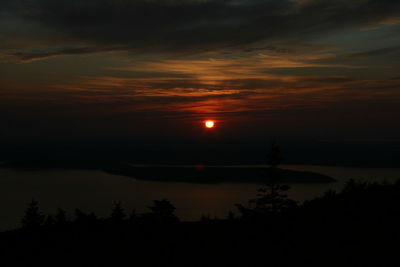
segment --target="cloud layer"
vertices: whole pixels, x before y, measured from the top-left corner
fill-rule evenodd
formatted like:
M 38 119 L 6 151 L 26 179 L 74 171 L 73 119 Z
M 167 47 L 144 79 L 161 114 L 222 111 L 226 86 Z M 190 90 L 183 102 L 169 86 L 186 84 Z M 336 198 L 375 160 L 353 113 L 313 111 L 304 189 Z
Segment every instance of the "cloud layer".
M 344 29 L 375 27 L 380 24 L 396 24 L 400 15 L 400 2 L 396 0 L 356 0 L 352 1 L 338 0 L 241 0 L 234 1 L 220 0 L 105 0 L 5 0 L 0 3 L 1 16 L 5 22 L 0 28 L 1 38 L 5 40 L 20 33 L 21 43 L 31 49 L 9 53 L 24 60 L 56 55 L 91 53 L 108 50 L 126 50 L 134 52 L 188 54 L 225 49 L 237 49 L 245 51 L 258 43 L 282 41 L 301 41 L 322 36 Z M 25 31 L 28 24 L 31 31 Z M 16 46 L 15 42 L 9 45 Z
M 231 121 L 232 134 L 248 128 L 239 126 L 246 121 L 255 134 L 266 123 L 276 122 L 274 127 L 295 135 L 304 129 L 311 133 L 321 131 L 321 125 L 327 125 L 334 136 L 336 132 L 358 131 L 386 123 L 381 129 L 388 135 L 400 131 L 393 121 L 399 112 L 400 84 L 398 76 L 400 49 L 400 1 L 394 0 L 140 0 L 1 0 L 0 5 L 0 110 L 0 118 L 6 122 L 9 135 L 20 133 L 35 133 L 39 135 L 56 125 L 61 133 L 74 128 L 79 136 L 79 129 L 85 128 L 90 136 L 92 121 L 97 134 L 102 130 L 108 133 L 125 134 L 126 128 L 133 135 L 145 128 L 144 135 L 160 133 L 159 129 L 170 124 L 172 136 L 182 127 L 178 123 L 188 123 L 210 116 L 222 121 Z M 146 120 L 141 130 L 129 125 L 132 120 L 137 125 Z M 41 121 L 40 127 L 33 121 Z

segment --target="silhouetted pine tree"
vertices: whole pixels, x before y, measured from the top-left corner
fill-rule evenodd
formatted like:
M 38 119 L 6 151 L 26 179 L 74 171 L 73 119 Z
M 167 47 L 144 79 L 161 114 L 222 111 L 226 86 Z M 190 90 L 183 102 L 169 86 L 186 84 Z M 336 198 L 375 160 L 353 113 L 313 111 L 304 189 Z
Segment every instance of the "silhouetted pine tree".
M 89 226 L 93 224 L 97 221 L 97 216 L 93 213 L 87 214 L 79 209 L 76 209 L 75 212 L 76 220 L 75 218 L 75 223 L 82 226 Z
M 55 224 L 58 226 L 62 226 L 66 224 L 67 222 L 66 211 L 62 209 L 59 208 L 56 215 L 55 216 Z
M 266 170 L 266 184 L 262 188 L 258 189 L 258 198 L 250 200 L 247 208 L 240 204 L 235 205 L 244 216 L 256 216 L 264 214 L 273 214 L 281 212 L 293 207 L 298 206 L 296 202 L 288 198 L 288 196 L 284 193 L 290 189 L 289 185 L 280 184 L 280 175 L 278 167 L 282 161 L 279 147 L 274 140 L 271 145 L 270 152 L 268 156 L 268 164 L 269 166 Z
M 50 227 L 54 225 L 55 223 L 55 221 L 53 215 L 47 215 L 46 217 L 45 215 L 44 226 L 46 227 Z
M 176 209 L 168 200 L 162 199 L 164 200 L 154 200 L 153 205 L 148 208 L 153 212 L 147 215 L 149 216 L 149 217 L 158 221 L 169 222 L 175 222 L 179 221 L 178 217 L 173 213 Z
M 111 213 L 111 215 L 110 219 L 115 222 L 122 222 L 126 217 L 125 211 L 123 209 L 120 202 L 116 202 L 115 204 L 114 202 L 114 207 Z
M 227 220 L 232 221 L 236 219 L 236 218 L 235 214 L 231 211 L 229 211 L 227 216 Z
M 207 222 L 211 221 L 210 215 L 209 214 L 205 215 L 207 214 L 202 214 L 200 220 L 202 222 Z
M 137 213 L 135 209 L 133 209 L 130 214 L 128 219 L 130 223 L 137 222 L 135 221 L 139 218 L 138 217 Z
M 36 229 L 40 227 L 43 224 L 45 216 L 39 211 L 38 202 L 33 199 L 32 200 L 29 204 L 27 210 L 26 208 L 25 214 L 21 221 L 22 224 L 24 228 L 31 229 Z

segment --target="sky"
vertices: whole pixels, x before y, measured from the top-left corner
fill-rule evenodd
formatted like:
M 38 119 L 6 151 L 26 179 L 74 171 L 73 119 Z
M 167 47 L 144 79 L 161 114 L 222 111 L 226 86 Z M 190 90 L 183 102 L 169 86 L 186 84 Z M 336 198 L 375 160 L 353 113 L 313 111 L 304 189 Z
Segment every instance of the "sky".
M 328 143 L 330 147 L 366 144 L 384 148 L 383 153 L 400 145 L 400 90 L 400 1 L 394 0 L 107 0 L 1 0 L 0 8 L 0 144 L 5 152 L 20 155 L 30 147 L 74 146 L 77 151 L 83 146 L 89 144 L 93 147 L 106 146 L 186 146 L 210 144 L 215 148 L 216 144 L 232 145 L 238 143 L 243 147 L 251 143 L 254 147 L 274 137 L 294 147 L 305 143 L 321 147 Z M 202 122 L 208 119 L 216 120 L 216 127 L 210 131 L 204 129 Z

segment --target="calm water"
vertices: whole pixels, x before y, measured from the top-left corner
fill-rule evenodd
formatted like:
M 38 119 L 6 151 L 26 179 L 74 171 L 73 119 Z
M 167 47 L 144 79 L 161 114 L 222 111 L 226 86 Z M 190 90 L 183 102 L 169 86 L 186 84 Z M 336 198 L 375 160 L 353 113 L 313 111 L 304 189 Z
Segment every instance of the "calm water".
M 15 228 L 19 224 L 27 204 L 33 197 L 39 201 L 41 210 L 47 213 L 55 213 L 58 207 L 66 209 L 72 217 L 76 207 L 88 212 L 94 211 L 100 217 L 109 215 L 114 201 L 121 201 L 127 211 L 135 209 L 139 212 L 147 211 L 146 207 L 152 204 L 152 200 L 165 198 L 171 201 L 177 208 L 176 214 L 183 220 L 198 220 L 202 214 L 221 217 L 225 216 L 230 210 L 235 211 L 234 203 L 247 203 L 247 199 L 255 198 L 256 190 L 261 186 L 256 184 L 212 184 L 166 183 L 142 181 L 127 177 L 108 174 L 101 171 L 91 170 L 43 170 L 31 171 L 0 169 L 0 230 Z M 301 201 L 320 195 L 328 189 L 340 190 L 348 178 L 361 179 L 368 181 L 393 181 L 400 178 L 400 169 L 379 168 L 379 169 L 292 165 L 288 165 L 284 168 L 312 171 L 328 175 L 338 180 L 335 184 L 293 184 L 289 195 L 295 199 Z

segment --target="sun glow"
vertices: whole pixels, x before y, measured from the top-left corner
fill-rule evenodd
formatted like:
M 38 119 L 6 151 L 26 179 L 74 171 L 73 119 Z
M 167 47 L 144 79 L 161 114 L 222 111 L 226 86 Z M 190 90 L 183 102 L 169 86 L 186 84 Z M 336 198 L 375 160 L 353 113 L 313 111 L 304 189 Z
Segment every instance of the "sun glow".
M 208 120 L 206 121 L 205 122 L 205 127 L 211 129 L 209 128 L 213 128 L 215 126 L 215 122 L 212 120 Z

